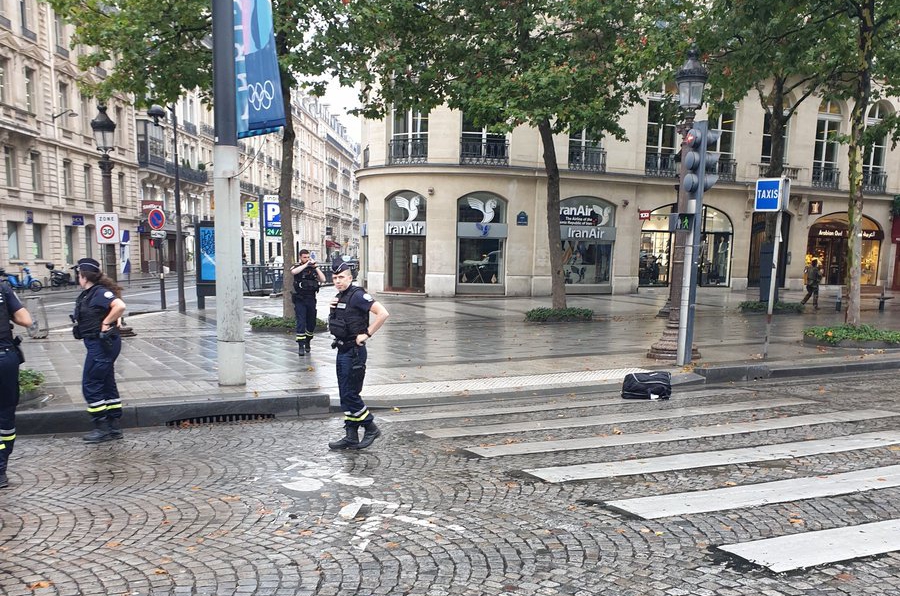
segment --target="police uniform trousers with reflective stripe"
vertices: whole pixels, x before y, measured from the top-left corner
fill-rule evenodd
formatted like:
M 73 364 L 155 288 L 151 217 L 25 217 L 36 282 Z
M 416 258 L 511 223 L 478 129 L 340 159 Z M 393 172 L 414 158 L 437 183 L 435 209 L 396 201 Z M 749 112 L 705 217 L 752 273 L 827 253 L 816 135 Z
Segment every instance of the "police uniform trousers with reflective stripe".
M 83 394 L 88 406 L 88 412 L 95 418 L 120 418 L 122 414 L 121 402 L 114 375 L 114 363 L 121 350 L 121 338 L 114 334 L 111 347 L 104 347 L 102 340 L 84 338 L 84 342 L 87 352 L 83 370 L 82 385 Z
M 295 313 L 296 325 L 296 341 L 305 341 L 312 338 L 316 327 L 316 294 L 307 294 L 299 293 L 293 295 L 292 299 Z
M 12 453 L 16 436 L 15 423 L 15 413 L 19 400 L 19 386 L 18 382 L 19 360 L 17 353 L 11 349 L 6 350 L 0 350 L 0 474 L 6 472 L 8 459 Z
M 365 366 L 367 358 L 367 351 L 365 345 L 346 349 L 339 348 L 336 359 L 336 371 L 338 382 L 341 408 L 344 413 L 344 423 L 346 428 L 357 428 L 361 426 L 367 426 L 374 421 L 374 416 L 371 414 L 360 396 L 365 376 Z M 346 340 L 352 343 L 354 340 Z

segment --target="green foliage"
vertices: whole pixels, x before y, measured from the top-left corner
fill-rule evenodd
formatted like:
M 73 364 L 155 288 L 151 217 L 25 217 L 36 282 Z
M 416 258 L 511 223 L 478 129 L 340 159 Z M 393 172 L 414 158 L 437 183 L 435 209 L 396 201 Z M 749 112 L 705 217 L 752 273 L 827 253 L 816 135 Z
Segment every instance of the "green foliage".
M 296 320 L 292 317 L 278 317 L 266 315 L 253 317 L 248 322 L 253 330 L 281 330 L 286 333 L 293 333 L 296 329 Z M 316 318 L 316 332 L 322 332 L 327 330 L 327 323 L 323 320 Z
M 533 322 L 559 322 L 582 321 L 591 321 L 593 317 L 593 311 L 589 309 L 579 308 L 554 308 L 540 307 L 526 312 L 526 321 Z
M 45 377 L 41 372 L 30 369 L 20 369 L 18 378 L 20 391 L 23 393 L 33 391 L 45 383 Z
M 788 303 L 779 301 L 774 304 L 773 312 L 780 313 L 802 313 L 804 310 L 804 305 L 797 303 Z M 761 301 L 742 301 L 739 306 L 740 312 L 768 312 L 768 303 Z
M 813 338 L 831 344 L 837 344 L 844 340 L 863 342 L 882 342 L 900 345 L 900 331 L 880 330 L 869 325 L 840 325 L 838 326 L 823 326 L 811 327 L 804 330 L 804 336 Z

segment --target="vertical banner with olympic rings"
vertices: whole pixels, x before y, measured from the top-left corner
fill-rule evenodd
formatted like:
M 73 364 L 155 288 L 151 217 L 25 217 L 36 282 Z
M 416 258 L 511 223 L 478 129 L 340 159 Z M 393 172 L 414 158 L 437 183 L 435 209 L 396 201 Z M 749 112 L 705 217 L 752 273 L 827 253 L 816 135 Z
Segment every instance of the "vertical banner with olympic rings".
M 280 76 L 276 53 L 271 0 L 234 0 L 234 17 L 237 124 L 238 139 L 274 132 L 285 124 L 285 112 L 282 99 Z

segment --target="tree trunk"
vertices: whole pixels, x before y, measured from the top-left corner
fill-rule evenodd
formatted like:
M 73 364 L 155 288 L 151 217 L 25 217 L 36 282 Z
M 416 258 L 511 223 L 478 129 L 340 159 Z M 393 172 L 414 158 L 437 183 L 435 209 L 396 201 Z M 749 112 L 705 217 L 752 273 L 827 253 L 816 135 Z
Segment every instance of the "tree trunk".
M 784 116 L 786 99 L 784 91 L 786 80 L 777 75 L 773 81 L 773 89 L 771 95 L 771 106 L 762 106 L 766 109 L 771 109 L 770 117 L 771 154 L 770 161 L 766 169 L 765 178 L 779 178 L 784 172 L 785 128 L 787 123 Z M 766 229 L 765 233 L 766 243 L 773 243 L 776 233 L 777 213 L 766 213 Z
M 279 202 L 281 217 L 283 268 L 283 317 L 288 318 L 295 316 L 292 299 L 292 277 L 290 270 L 296 261 L 294 246 L 293 214 L 292 201 L 294 148 L 295 134 L 292 121 L 291 99 L 293 95 L 291 91 L 294 81 L 293 77 L 281 66 L 281 86 L 282 98 L 286 117 L 282 140 L 282 155 L 279 188 Z M 283 55 L 285 40 L 283 32 L 276 35 L 276 47 L 279 55 Z M 264 229 L 259 231 L 264 234 Z
M 563 255 L 560 232 L 560 176 L 551 126 L 548 119 L 544 119 L 538 125 L 543 147 L 543 155 L 547 177 L 547 219 L 550 266 L 552 307 L 558 309 L 567 308 L 565 285 Z
M 859 5 L 858 56 L 856 79 L 855 102 L 850 115 L 850 135 L 848 151 L 849 163 L 849 181 L 850 191 L 848 207 L 849 230 L 847 263 L 848 306 L 845 321 L 848 325 L 860 325 L 860 303 L 862 218 L 863 207 L 862 166 L 863 134 L 865 127 L 865 117 L 871 95 L 871 72 L 873 61 L 873 48 L 874 26 L 873 2 L 864 2 Z

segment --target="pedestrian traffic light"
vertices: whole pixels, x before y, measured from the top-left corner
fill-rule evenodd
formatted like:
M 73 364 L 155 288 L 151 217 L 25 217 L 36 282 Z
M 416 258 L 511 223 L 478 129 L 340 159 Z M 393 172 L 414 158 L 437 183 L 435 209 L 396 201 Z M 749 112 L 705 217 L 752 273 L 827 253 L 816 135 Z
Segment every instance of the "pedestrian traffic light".
M 149 244 L 150 248 L 155 248 L 156 244 L 156 240 L 152 238 L 149 240 Z

